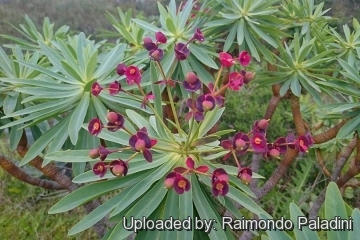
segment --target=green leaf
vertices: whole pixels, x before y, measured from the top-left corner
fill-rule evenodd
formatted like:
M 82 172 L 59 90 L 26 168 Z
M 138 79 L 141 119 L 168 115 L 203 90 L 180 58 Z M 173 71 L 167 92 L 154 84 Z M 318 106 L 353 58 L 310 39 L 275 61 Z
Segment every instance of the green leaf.
M 75 145 L 78 140 L 78 135 L 83 123 L 89 106 L 90 100 L 90 93 L 84 93 L 84 94 L 79 104 L 73 112 L 72 112 L 69 124 L 69 128 L 68 129 L 71 142 Z
M 182 210 L 175 206 L 178 206 L 180 201 L 179 199 L 181 195 L 175 192 L 177 191 L 173 190 L 169 190 L 167 194 L 164 210 L 163 217 L 162 219 L 170 219 L 170 217 L 174 218 L 175 219 L 180 219 L 178 220 L 182 221 L 185 219 L 179 218 L 179 214 Z M 164 231 L 161 231 L 159 235 L 159 239 L 170 239 L 174 240 L 179 239 L 185 239 L 183 238 L 178 238 L 178 231 L 175 231 L 168 230 Z M 188 215 L 186 218 L 189 217 Z M 192 203 L 192 201 L 189 202 Z M 191 227 L 191 226 L 192 225 L 188 226 Z
M 77 189 L 66 196 L 58 202 L 49 210 L 49 214 L 59 213 L 68 211 L 98 196 L 100 196 L 108 192 L 130 186 L 136 183 L 148 175 L 152 171 L 146 171 L 134 174 L 125 176 L 126 177 L 117 178 L 105 181 L 96 182 L 96 183 L 89 184 L 78 189 Z
M 344 138 L 350 134 L 356 129 L 357 129 L 360 123 L 360 115 L 358 115 L 352 119 L 343 126 L 342 126 L 337 135 L 336 138 Z
M 19 166 L 23 166 L 29 162 L 41 153 L 49 143 L 52 139 L 53 140 L 62 130 L 63 132 L 69 122 L 69 116 L 66 117 L 66 118 L 61 121 L 55 126 L 49 130 L 38 139 L 34 142 L 34 143 L 29 149 L 24 157 L 20 163 Z
M 267 230 L 266 231 L 266 232 L 270 239 L 275 240 L 293 240 L 285 231 Z M 259 218 L 267 220 L 268 219 L 273 219 L 267 215 L 260 213 Z
M 14 111 L 17 104 L 18 99 L 19 97 L 19 93 L 17 92 L 13 93 L 15 94 L 10 95 L 10 94 L 6 96 L 3 105 L 3 110 L 5 115 L 10 114 Z
M 212 68 L 214 69 L 218 69 L 218 67 L 214 60 L 207 54 L 205 49 L 203 49 L 195 44 L 190 44 L 189 47 L 191 53 L 201 62 L 207 66 Z
M 348 238 L 349 240 L 353 239 L 357 239 L 360 235 L 360 228 L 355 226 L 359 226 L 360 222 L 360 210 L 358 208 L 354 208 L 356 209 L 353 209 L 352 216 L 351 216 L 353 220 L 353 227 L 354 227 L 352 231 L 349 231 L 349 235 Z
M 145 21 L 138 19 L 132 19 L 133 23 L 134 22 L 144 29 L 149 31 L 152 32 L 156 32 L 161 31 L 161 29 Z
M 325 204 L 325 215 L 326 219 L 330 220 L 336 218 L 334 217 L 339 217 L 342 219 L 346 219 L 347 217 L 345 206 L 340 192 L 336 183 L 334 182 L 330 182 L 328 186 L 326 191 Z M 330 230 L 332 231 L 327 231 L 327 234 L 328 240 L 333 240 L 348 239 L 348 231 L 338 231 Z
M 89 228 L 95 224 L 103 218 L 111 211 L 116 207 L 121 199 L 131 188 L 127 188 L 123 190 L 118 194 L 99 206 L 86 216 L 69 230 L 68 235 L 70 236 L 76 234 L 85 230 Z
M 152 127 L 150 123 L 144 118 L 141 115 L 130 109 L 126 109 L 125 111 L 127 115 L 136 126 L 140 129 L 145 126 L 148 132 L 149 136 L 154 137 L 158 137 L 157 133 L 155 131 Z
M 10 146 L 9 146 L 11 151 L 15 151 L 17 147 L 23 133 L 23 129 L 21 129 L 21 125 L 16 125 L 11 128 L 9 136 Z
M 233 45 L 236 34 L 238 31 L 238 27 L 239 23 L 237 21 L 232 27 L 230 30 L 228 35 L 225 41 L 223 49 L 224 52 L 227 52 L 231 47 Z M 239 37 L 239 33 L 238 33 L 238 37 Z
M 201 125 L 199 129 L 199 132 L 198 137 L 203 137 L 218 121 L 222 115 L 225 108 L 220 108 L 216 107 L 211 111 L 207 112 L 204 119 L 201 123 Z
M 232 186 L 230 186 L 229 192 L 227 195 L 227 196 L 243 206 L 244 207 L 250 211 L 258 215 L 261 213 L 269 217 L 272 217 L 267 213 L 251 199 L 239 190 Z
M 144 217 L 148 217 L 159 205 L 165 196 L 168 190 L 163 187 L 163 182 L 158 180 L 158 183 L 143 196 L 127 213 L 124 217 L 129 221 L 130 217 L 132 217 L 135 219 L 141 219 L 144 215 Z M 115 240 L 124 239 L 130 235 L 131 231 L 126 230 L 123 226 L 122 220 L 115 227 L 108 239 L 111 240 Z
M 296 239 L 307 240 L 314 240 L 319 239 L 319 238 L 318 234 L 314 231 L 310 230 L 308 226 L 302 226 L 302 227 L 301 231 L 297 226 L 299 221 L 298 217 L 300 216 L 304 216 L 304 215 L 299 208 L 295 203 L 290 203 L 290 211 L 291 219 L 295 226 L 294 230 L 296 238 Z
M 197 211 L 199 215 L 202 220 L 208 220 L 206 221 L 218 219 L 217 213 L 214 212 L 214 211 L 200 187 L 198 180 L 195 175 L 191 175 L 191 189 L 193 196 L 193 201 Z M 211 230 L 208 234 L 210 238 L 215 240 L 222 239 L 227 239 L 227 238 L 224 231 L 223 231 L 221 227 L 220 222 L 217 221 L 213 223 L 213 227 L 217 230 L 211 229 Z
M 145 178 L 132 187 L 133 191 L 129 192 L 126 196 L 123 197 L 119 204 L 111 214 L 110 217 L 114 216 L 118 214 L 122 211 L 128 206 L 135 201 L 140 197 L 151 187 L 153 183 L 160 179 L 164 177 L 174 165 L 177 160 L 172 159 L 172 155 L 168 156 L 168 161 L 163 165 L 154 171 Z M 160 182 L 162 181 L 161 179 Z
M 190 216 L 191 217 L 192 217 L 194 216 L 193 211 L 193 195 L 191 190 L 183 194 L 179 195 L 179 203 L 178 207 L 179 211 L 179 219 L 185 219 Z M 194 231 L 193 232 L 194 227 L 193 225 L 190 231 L 179 231 L 178 234 L 178 239 L 193 239 L 193 235 Z M 177 208 L 175 205 L 174 208 Z

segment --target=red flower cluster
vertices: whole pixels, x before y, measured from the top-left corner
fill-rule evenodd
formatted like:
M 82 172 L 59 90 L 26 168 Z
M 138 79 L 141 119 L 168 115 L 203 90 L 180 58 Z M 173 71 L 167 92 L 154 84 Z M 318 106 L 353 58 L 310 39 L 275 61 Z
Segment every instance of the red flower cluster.
M 199 174 L 211 176 L 210 175 L 207 173 L 209 169 L 207 166 L 203 165 L 195 168 L 195 164 L 194 160 L 190 157 L 188 157 L 185 162 L 187 168 L 183 167 L 177 167 L 165 177 L 164 186 L 169 189 L 172 188 L 179 194 L 183 194 L 184 192 L 189 191 L 191 187 L 191 182 L 184 176 L 187 174 Z M 228 175 L 224 169 L 218 168 L 213 171 L 211 177 L 212 181 L 212 191 L 214 196 L 222 195 L 223 196 L 227 194 L 229 190 L 229 180 Z

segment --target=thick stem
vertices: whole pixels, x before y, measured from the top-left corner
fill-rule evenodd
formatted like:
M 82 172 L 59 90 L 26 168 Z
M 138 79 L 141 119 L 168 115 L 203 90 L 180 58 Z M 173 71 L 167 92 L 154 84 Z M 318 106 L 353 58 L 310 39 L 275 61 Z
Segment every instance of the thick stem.
M 343 119 L 342 121 L 333 127 L 327 130 L 326 131 L 316 135 L 312 136 L 313 140 L 314 140 L 315 144 L 319 144 L 324 143 L 330 140 L 335 138 L 339 131 L 341 127 L 345 125 L 350 119 Z
M 279 94 L 280 85 L 278 84 L 276 84 L 272 86 L 273 95 L 268 104 L 268 106 L 264 115 L 264 119 L 271 119 L 277 107 L 281 100 L 281 98 Z
M 340 155 L 335 164 L 330 178 L 330 181 L 336 181 L 341 171 L 341 170 L 350 156 L 354 150 L 357 143 L 357 139 L 353 139 L 343 150 Z M 326 189 L 324 189 L 317 198 L 314 203 L 309 213 L 309 219 L 315 219 L 325 199 Z
M 46 189 L 56 190 L 65 189 L 61 186 L 56 182 L 38 178 L 30 175 L 25 172 L 12 161 L 4 156 L 0 156 L 0 165 L 3 169 L 14 177 L 18 179 L 23 182 L 36 186 Z

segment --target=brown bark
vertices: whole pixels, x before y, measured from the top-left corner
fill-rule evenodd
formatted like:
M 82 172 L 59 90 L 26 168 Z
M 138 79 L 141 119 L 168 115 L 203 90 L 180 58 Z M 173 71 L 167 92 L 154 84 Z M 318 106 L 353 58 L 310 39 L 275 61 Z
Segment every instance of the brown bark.
M 333 127 L 327 130 L 326 131 L 316 135 L 312 136 L 315 143 L 315 144 L 319 144 L 324 143 L 330 140 L 335 138 L 342 126 L 343 126 L 351 119 L 343 119 L 342 121 Z
M 19 167 L 12 161 L 4 156 L 0 156 L 0 165 L 3 169 L 14 177 L 18 179 L 23 182 L 36 186 L 46 189 L 56 190 L 65 189 L 61 186 L 56 182 L 43 179 L 40 179 L 36 177 L 34 177 L 28 174 Z

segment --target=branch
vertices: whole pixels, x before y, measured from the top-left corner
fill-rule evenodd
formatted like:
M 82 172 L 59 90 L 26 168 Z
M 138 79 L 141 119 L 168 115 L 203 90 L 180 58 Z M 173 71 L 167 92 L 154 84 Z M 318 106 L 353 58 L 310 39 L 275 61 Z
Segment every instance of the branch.
M 312 136 L 313 140 L 314 140 L 315 144 L 319 144 L 324 143 L 330 140 L 335 138 L 339 131 L 341 127 L 345 125 L 350 119 L 343 119 L 342 121 L 333 127 L 327 130 L 326 131 L 316 135 Z
M 343 150 L 340 154 L 340 155 L 335 164 L 330 178 L 330 181 L 336 181 L 341 171 L 341 170 L 352 153 L 354 151 L 355 147 L 358 143 L 357 139 L 354 138 Z M 325 200 L 326 189 L 323 189 L 323 190 L 317 198 L 314 203 L 309 213 L 309 219 L 315 219 L 322 205 Z
M 22 170 L 12 161 L 4 156 L 0 155 L 0 167 L 1 167 L 10 174 L 14 177 L 18 179 L 23 182 L 46 189 L 56 190 L 65 189 L 61 186 L 56 182 L 43 179 L 40 179 L 36 177 L 34 177 L 28 174 Z
M 276 84 L 272 86 L 273 95 L 268 104 L 266 111 L 264 115 L 264 119 L 271 119 L 277 107 L 281 100 L 281 98 L 279 94 L 280 86 L 280 84 Z
M 43 160 L 39 155 L 29 162 L 29 163 L 36 168 L 41 171 L 44 175 L 57 182 L 62 188 L 67 189 L 71 192 L 75 190 L 80 187 L 80 185 L 73 183 L 71 179 L 60 171 L 55 165 L 48 164 L 44 167 L 42 167 Z M 22 158 L 25 156 L 28 150 L 27 145 L 27 136 L 24 130 L 22 136 L 17 147 L 17 151 Z M 105 235 L 106 226 L 105 222 L 108 218 L 105 218 L 100 221 L 96 223 L 93 227 L 97 235 L 101 238 Z M 91 200 L 83 205 L 87 213 L 91 212 L 100 205 L 99 201 L 95 200 Z
M 320 149 L 316 149 L 315 151 L 317 160 L 318 160 L 318 163 L 324 173 L 327 177 L 331 177 L 331 173 L 329 171 L 326 167 L 323 160 Z

